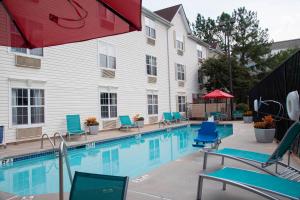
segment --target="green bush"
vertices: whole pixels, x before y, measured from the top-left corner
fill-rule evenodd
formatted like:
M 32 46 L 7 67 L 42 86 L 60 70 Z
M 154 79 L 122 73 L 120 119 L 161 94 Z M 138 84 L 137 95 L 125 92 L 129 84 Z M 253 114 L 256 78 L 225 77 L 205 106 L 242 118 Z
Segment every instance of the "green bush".
M 249 110 L 249 108 L 248 104 L 243 103 L 239 103 L 238 105 L 237 103 L 236 110 L 242 111 L 243 113 Z

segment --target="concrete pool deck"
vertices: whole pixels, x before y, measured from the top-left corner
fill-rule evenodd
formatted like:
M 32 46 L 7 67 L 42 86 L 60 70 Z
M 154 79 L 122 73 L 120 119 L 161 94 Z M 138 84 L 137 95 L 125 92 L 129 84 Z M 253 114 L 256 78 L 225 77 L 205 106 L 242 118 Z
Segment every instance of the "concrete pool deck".
M 140 182 L 136 182 L 132 179 L 129 183 L 127 199 L 130 200 L 155 200 L 159 199 L 172 200 L 196 200 L 198 176 L 202 172 L 203 154 L 200 152 L 196 152 L 172 162 L 165 164 L 158 168 L 148 172 L 146 178 Z M 228 138 L 224 139 L 221 144 L 220 148 L 227 147 L 237 148 L 261 152 L 270 153 L 275 149 L 277 145 L 275 142 L 270 144 L 260 144 L 255 141 L 254 132 L 251 124 L 245 124 L 242 122 L 237 121 L 233 122 L 229 122 L 233 124 L 234 134 Z M 203 190 L 203 200 L 216 200 L 220 199 L 225 200 L 235 200 L 242 199 L 257 200 L 262 199 L 262 197 L 235 187 L 229 186 L 226 191 L 222 191 L 222 184 L 217 182 L 209 181 L 205 180 L 205 184 Z M 208 171 L 220 168 L 221 159 L 217 157 L 209 157 L 208 162 Z M 45 200 L 58 200 L 58 194 L 48 194 L 32 197 L 28 197 L 23 199 Z M 238 167 L 248 169 L 254 169 L 242 164 L 225 158 L 225 165 L 228 166 Z M 8 194 L 0 194 L 0 200 L 19 200 L 23 198 L 20 197 L 15 197 Z M 299 159 L 292 155 L 292 165 L 300 169 L 300 163 Z M 133 134 L 137 132 L 123 132 L 119 133 L 113 131 L 112 133 L 115 137 L 119 137 L 119 134 Z M 158 128 L 157 124 L 155 127 L 147 126 L 145 131 L 154 130 L 151 128 Z M 105 139 L 109 138 L 110 133 L 103 133 L 104 140 Z M 9 145 L 5 151 L 9 150 L 13 151 L 15 147 Z M 33 148 L 38 149 L 40 142 L 33 142 L 37 146 Z M 17 146 L 25 146 L 29 147 L 27 143 L 16 145 Z M 68 194 L 66 194 L 66 199 L 68 199 Z M 3 153 L 1 149 L 1 157 Z M 90 141 L 91 137 L 87 140 Z M 18 152 L 21 152 L 20 148 Z

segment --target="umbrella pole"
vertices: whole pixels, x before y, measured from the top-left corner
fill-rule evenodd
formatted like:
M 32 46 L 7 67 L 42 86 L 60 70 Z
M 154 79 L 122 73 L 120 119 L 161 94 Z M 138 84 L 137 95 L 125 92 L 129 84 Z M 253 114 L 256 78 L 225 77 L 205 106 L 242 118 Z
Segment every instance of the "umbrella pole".
M 206 115 L 204 116 L 206 119 L 207 116 L 206 111 L 207 113 L 206 103 L 206 99 L 204 99 L 205 112 L 204 114 Z

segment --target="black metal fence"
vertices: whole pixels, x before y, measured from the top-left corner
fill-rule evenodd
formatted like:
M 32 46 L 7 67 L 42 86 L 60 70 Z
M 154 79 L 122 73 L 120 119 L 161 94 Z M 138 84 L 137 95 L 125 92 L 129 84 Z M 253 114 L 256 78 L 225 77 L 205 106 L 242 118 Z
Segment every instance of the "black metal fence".
M 253 110 L 253 103 L 255 99 L 259 99 L 260 97 L 264 100 L 274 100 L 280 102 L 284 107 L 284 112 L 283 117 L 286 119 L 282 119 L 276 123 L 276 138 L 279 142 L 282 139 L 286 131 L 293 122 L 288 119 L 286 108 L 286 98 L 289 92 L 297 90 L 300 94 L 300 51 L 299 51 L 293 55 L 289 58 L 270 74 L 253 88 L 251 90 L 249 94 L 249 100 L 251 109 Z M 255 113 L 254 119 L 258 120 L 262 117 L 267 113 L 275 114 L 278 110 L 278 105 L 274 104 L 269 104 L 268 106 L 262 105 L 259 111 L 259 113 Z M 293 151 L 300 156 L 300 137 L 295 142 Z

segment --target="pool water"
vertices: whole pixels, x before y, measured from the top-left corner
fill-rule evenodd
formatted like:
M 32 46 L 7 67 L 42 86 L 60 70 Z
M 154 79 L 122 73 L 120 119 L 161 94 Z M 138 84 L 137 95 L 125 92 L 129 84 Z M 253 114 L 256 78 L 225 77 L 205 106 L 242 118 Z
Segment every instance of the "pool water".
M 131 137 L 93 145 L 88 145 L 78 149 L 73 149 L 68 152 L 72 173 L 78 171 L 101 174 L 127 176 L 133 179 L 145 174 L 151 170 L 171 161 L 175 160 L 185 155 L 190 154 L 200 149 L 192 147 L 193 141 L 197 134 L 200 125 L 195 126 L 191 125 L 172 129 L 171 131 L 159 131 L 142 135 Z M 23 196 L 28 195 L 32 195 L 52 193 L 57 193 L 59 188 L 58 181 L 58 159 L 54 154 L 40 157 L 19 161 L 0 167 L 0 191 Z M 227 137 L 232 134 L 232 125 L 224 126 L 220 124 L 217 128 L 221 138 Z M 65 169 L 64 177 L 65 191 L 70 191 L 70 183 Z

